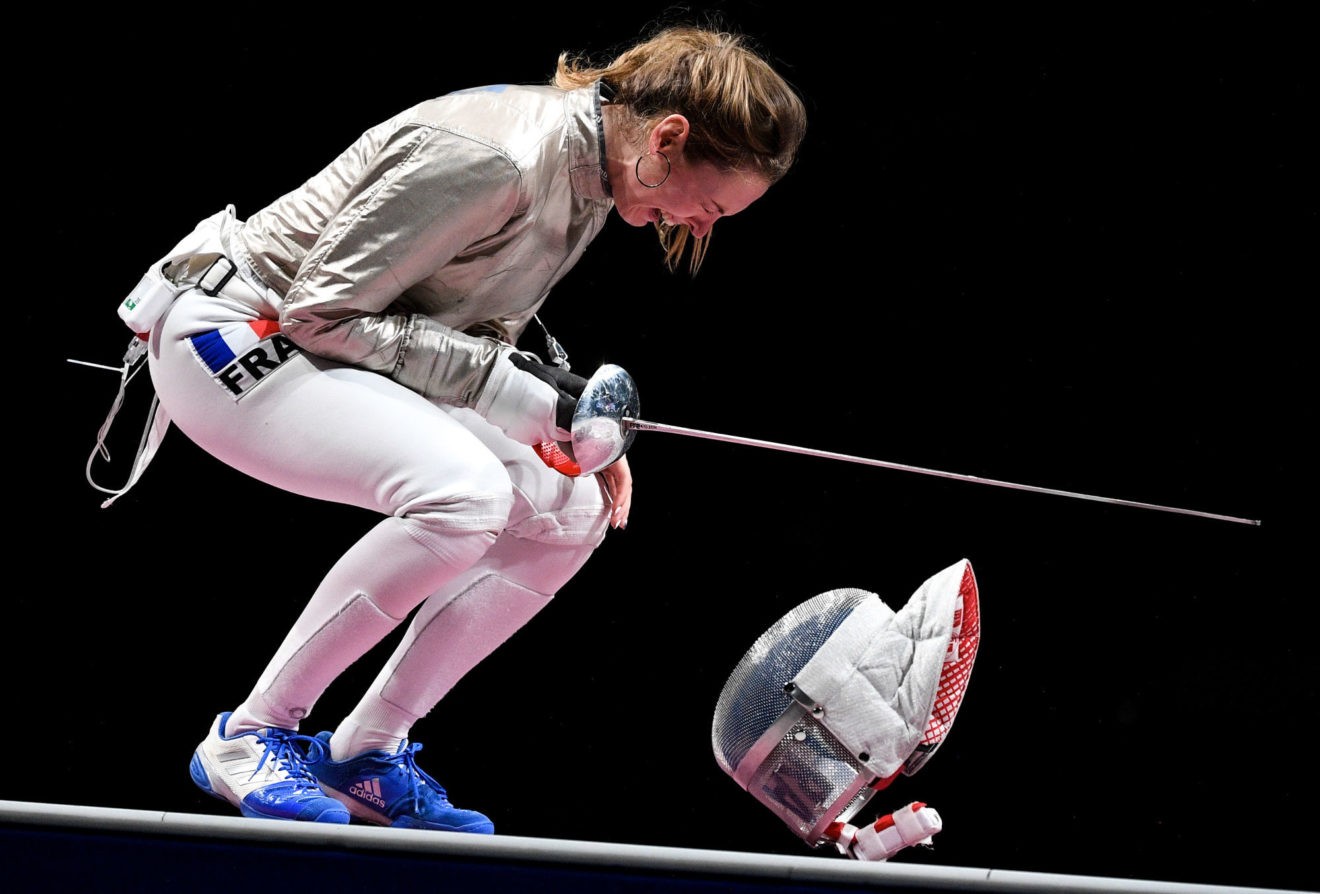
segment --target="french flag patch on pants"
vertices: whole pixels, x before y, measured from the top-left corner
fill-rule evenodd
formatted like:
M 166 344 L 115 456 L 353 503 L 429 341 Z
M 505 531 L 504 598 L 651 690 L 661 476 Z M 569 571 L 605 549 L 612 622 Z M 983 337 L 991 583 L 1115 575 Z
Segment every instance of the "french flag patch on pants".
M 220 386 L 236 400 L 241 398 L 300 349 L 280 333 L 278 321 L 259 319 L 250 321 L 230 323 L 216 329 L 196 334 L 188 339 L 193 353 Z

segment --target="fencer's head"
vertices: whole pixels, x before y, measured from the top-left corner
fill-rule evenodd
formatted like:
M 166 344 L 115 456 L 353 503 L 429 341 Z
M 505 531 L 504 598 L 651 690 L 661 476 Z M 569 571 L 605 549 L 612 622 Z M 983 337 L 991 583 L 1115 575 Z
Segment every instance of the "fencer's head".
M 795 161 L 806 130 L 806 107 L 795 89 L 778 73 L 748 37 L 716 27 L 679 24 L 663 27 L 601 66 L 582 57 L 561 53 L 553 83 L 566 89 L 601 83 L 610 186 L 620 215 L 632 225 L 654 225 L 665 248 L 666 263 L 673 269 L 691 241 L 690 270 L 698 269 L 714 221 L 744 209 L 786 174 Z

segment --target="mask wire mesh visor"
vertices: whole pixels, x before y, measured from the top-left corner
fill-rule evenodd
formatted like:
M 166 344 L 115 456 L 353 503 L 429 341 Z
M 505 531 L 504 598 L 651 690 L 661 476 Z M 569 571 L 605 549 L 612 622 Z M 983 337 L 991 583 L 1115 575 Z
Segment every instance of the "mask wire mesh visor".
M 813 847 L 826 842 L 825 830 L 834 822 L 846 822 L 900 773 L 911 776 L 924 765 L 947 736 L 966 691 L 980 638 L 978 590 L 969 560 L 963 559 L 926 580 L 896 613 L 872 592 L 849 588 L 828 591 L 799 604 L 759 637 L 733 670 L 718 699 L 712 729 L 712 745 L 719 767 Z

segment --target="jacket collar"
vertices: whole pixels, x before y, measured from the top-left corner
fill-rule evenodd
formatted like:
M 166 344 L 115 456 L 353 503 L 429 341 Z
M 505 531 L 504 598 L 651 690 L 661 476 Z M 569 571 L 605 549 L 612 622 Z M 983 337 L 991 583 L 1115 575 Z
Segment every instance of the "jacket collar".
M 605 160 L 605 148 L 601 93 L 601 86 L 598 82 L 592 86 L 570 91 L 566 94 L 565 103 L 570 159 L 570 176 L 573 191 L 581 197 L 597 201 L 610 200 L 612 196 Z

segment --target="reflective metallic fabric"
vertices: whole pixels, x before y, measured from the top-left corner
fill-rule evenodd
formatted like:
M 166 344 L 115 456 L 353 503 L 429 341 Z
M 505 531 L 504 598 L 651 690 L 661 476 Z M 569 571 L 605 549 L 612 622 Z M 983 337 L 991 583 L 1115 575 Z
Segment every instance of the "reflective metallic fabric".
M 595 87 L 569 91 L 550 87 L 497 85 L 454 93 L 419 104 L 370 129 L 336 159 L 302 185 L 247 218 L 231 246 L 271 290 L 282 296 L 281 325 L 286 336 L 308 352 L 383 373 L 428 397 L 463 406 L 474 404 L 498 348 L 494 340 L 466 335 L 460 330 L 491 320 L 500 320 L 515 340 L 558 282 L 599 232 L 613 204 L 605 176 L 599 90 Z

